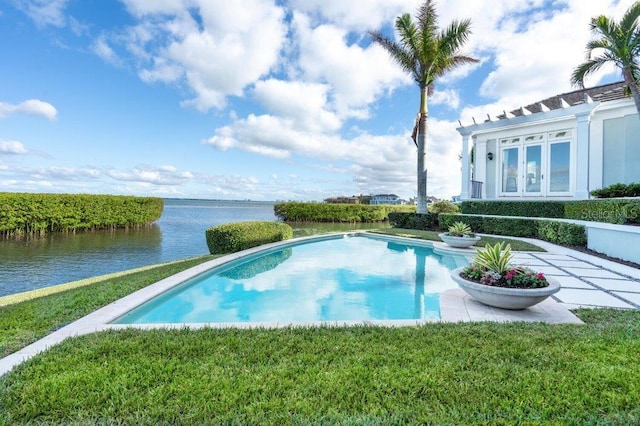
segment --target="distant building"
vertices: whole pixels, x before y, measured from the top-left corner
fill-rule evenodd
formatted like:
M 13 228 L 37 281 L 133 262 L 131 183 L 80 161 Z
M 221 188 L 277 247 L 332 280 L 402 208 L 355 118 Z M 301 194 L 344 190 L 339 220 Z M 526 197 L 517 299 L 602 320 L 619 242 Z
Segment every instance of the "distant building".
M 358 197 L 353 196 L 349 197 L 345 196 L 339 196 L 337 197 L 332 197 L 324 199 L 325 204 L 326 203 L 335 204 L 360 204 L 360 198 Z
M 370 205 L 397 205 L 402 204 L 402 200 L 398 196 L 394 194 L 380 194 L 371 196 Z

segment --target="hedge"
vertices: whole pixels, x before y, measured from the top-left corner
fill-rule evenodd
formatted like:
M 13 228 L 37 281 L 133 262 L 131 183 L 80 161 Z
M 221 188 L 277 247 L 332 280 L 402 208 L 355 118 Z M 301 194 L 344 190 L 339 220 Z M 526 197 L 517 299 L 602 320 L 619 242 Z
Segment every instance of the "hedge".
M 636 199 L 605 199 L 601 200 L 593 200 L 575 201 L 567 202 L 565 206 L 565 217 L 569 219 L 576 219 L 590 221 L 603 222 L 617 224 L 640 224 L 640 200 Z
M 466 214 L 498 215 L 505 216 L 532 217 L 561 218 L 565 218 L 565 205 L 566 201 L 465 201 L 461 203 L 461 213 Z
M 274 213 L 281 220 L 288 222 L 342 222 L 346 223 L 367 222 L 379 222 L 386 221 L 390 212 L 415 212 L 416 207 L 411 205 L 373 205 L 351 204 L 312 203 L 308 202 L 286 202 L 274 204 Z
M 438 214 L 432 213 L 423 214 L 415 213 L 391 212 L 388 216 L 390 225 L 397 228 L 425 230 L 436 230 L 438 227 Z
M 617 183 L 612 185 L 599 189 L 591 191 L 590 194 L 599 198 L 605 198 L 628 197 L 640 197 L 640 183 L 631 183 L 629 184 Z
M 556 244 L 567 246 L 586 246 L 587 242 L 586 233 L 584 226 L 565 222 L 549 220 L 539 220 L 527 218 L 503 218 L 487 216 L 469 216 L 461 214 L 443 214 L 439 215 L 440 228 L 446 229 L 455 222 L 463 222 L 470 226 L 473 232 L 500 235 L 537 238 Z
M 231 253 L 273 242 L 281 241 L 292 238 L 293 234 L 292 228 L 288 225 L 284 223 L 274 222 L 239 222 L 235 223 L 229 223 L 213 227 L 206 230 L 206 241 L 211 254 L 216 254 Z
M 0 193 L 0 237 L 26 237 L 43 235 L 50 232 L 72 232 L 88 230 L 123 228 L 133 226 L 147 225 L 159 219 L 162 213 L 164 204 L 162 198 L 104 195 L 70 194 Z

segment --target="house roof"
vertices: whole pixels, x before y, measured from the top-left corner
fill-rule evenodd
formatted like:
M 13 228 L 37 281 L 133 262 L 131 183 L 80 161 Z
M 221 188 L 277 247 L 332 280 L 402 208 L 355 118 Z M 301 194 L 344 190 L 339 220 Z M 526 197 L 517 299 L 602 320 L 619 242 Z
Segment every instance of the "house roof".
M 625 82 L 621 81 L 594 87 L 581 89 L 553 96 L 537 102 L 497 116 L 498 119 L 503 119 L 536 113 L 549 110 L 553 110 L 563 108 L 567 106 L 573 106 L 583 104 L 588 102 L 589 98 L 593 101 L 605 102 L 625 98 L 624 90 Z

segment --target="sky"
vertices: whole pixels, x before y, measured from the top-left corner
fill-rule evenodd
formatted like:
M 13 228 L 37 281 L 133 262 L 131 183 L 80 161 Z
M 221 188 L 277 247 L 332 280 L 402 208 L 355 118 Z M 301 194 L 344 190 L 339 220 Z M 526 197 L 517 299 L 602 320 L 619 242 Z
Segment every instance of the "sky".
M 393 193 L 407 199 L 416 195 L 416 149 L 410 136 L 419 106 L 419 91 L 416 85 L 366 33 L 378 29 L 393 38 L 393 22 L 398 15 L 417 11 L 419 0 L 0 0 L 0 192 L 123 194 L 175 198 L 321 201 L 330 196 Z M 487 118 L 576 88 L 569 83 L 572 70 L 585 59 L 585 44 L 591 39 L 589 20 L 601 14 L 619 19 L 634 0 L 442 0 L 436 4 L 442 29 L 455 19 L 472 19 L 472 33 L 461 53 L 480 59 L 478 63 L 459 68 L 438 80 L 430 100 L 427 149 L 428 195 L 446 199 L 460 193 L 462 141 L 456 127 Z M 587 80 L 587 86 L 622 80 L 615 68 L 608 68 Z

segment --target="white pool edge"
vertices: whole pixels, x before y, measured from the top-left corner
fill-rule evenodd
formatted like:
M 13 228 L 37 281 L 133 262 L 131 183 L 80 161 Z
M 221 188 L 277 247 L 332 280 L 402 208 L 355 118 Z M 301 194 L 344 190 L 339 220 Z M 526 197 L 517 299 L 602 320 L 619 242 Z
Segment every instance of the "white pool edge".
M 380 326 L 391 327 L 418 326 L 430 323 L 445 322 L 468 322 L 481 321 L 504 322 L 516 321 L 581 324 L 582 322 L 565 307 L 551 299 L 524 311 L 506 311 L 489 307 L 474 301 L 459 289 L 447 290 L 440 295 L 440 306 L 441 314 L 439 319 L 409 320 L 337 321 L 316 321 L 297 323 L 254 322 L 212 323 L 132 324 L 110 324 L 115 320 L 153 298 L 190 279 L 226 263 L 254 254 L 304 242 L 309 242 L 363 235 L 388 241 L 408 242 L 414 245 L 432 247 L 436 253 L 443 254 L 473 256 L 475 249 L 457 249 L 449 247 L 440 242 L 371 233 L 362 231 L 298 238 L 264 245 L 227 255 L 198 265 L 159 281 L 99 309 L 50 334 L 34 343 L 0 360 L 0 377 L 19 364 L 44 351 L 70 337 L 74 337 L 101 331 L 131 328 L 147 330 L 151 329 L 218 328 L 272 328 L 334 326 Z

